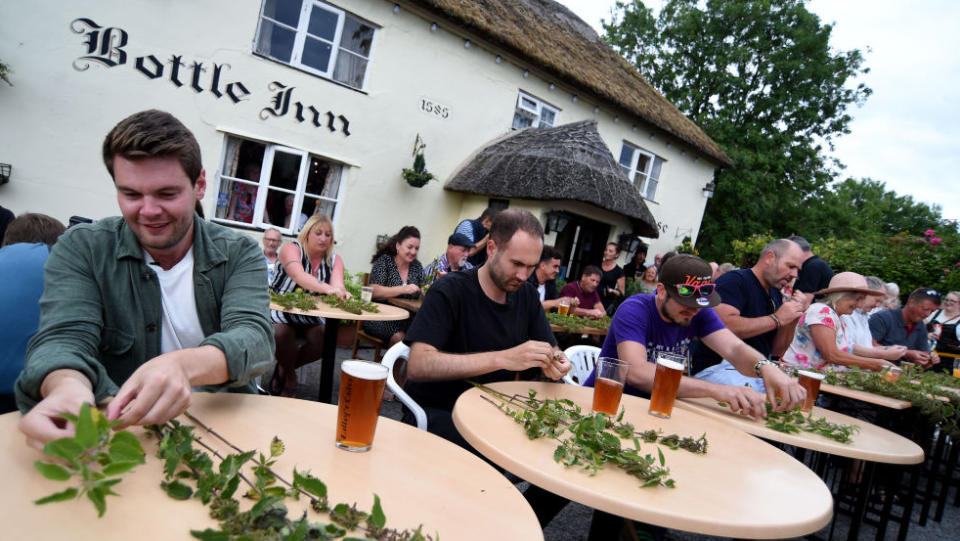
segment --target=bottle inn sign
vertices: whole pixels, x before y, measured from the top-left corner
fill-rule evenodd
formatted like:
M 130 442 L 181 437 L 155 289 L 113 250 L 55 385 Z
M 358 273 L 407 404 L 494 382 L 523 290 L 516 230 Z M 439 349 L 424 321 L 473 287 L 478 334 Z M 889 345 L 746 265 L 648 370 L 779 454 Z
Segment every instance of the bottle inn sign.
M 208 93 L 218 100 L 226 96 L 234 105 L 251 98 L 252 93 L 244 83 L 238 80 L 227 81 L 226 72 L 232 67 L 228 64 L 211 62 L 209 67 L 202 61 L 185 61 L 182 55 L 172 54 L 168 60 L 162 62 L 154 53 L 133 58 L 133 68 L 151 80 L 167 80 L 177 88 L 186 86 L 196 94 Z M 110 68 L 128 65 L 127 47 L 129 36 L 125 30 L 117 27 L 104 28 L 89 18 L 77 18 L 71 22 L 70 28 L 73 33 L 85 35 L 85 54 L 73 60 L 73 68 L 78 71 L 87 71 L 93 63 Z M 257 116 L 263 121 L 284 117 L 291 113 L 294 120 L 299 123 L 307 122 L 315 128 L 326 128 L 331 132 L 340 132 L 346 137 L 350 135 L 349 122 L 346 116 L 329 111 L 323 112 L 313 105 L 294 99 L 295 88 L 273 80 L 266 88 L 270 93 L 267 106 L 261 109 Z

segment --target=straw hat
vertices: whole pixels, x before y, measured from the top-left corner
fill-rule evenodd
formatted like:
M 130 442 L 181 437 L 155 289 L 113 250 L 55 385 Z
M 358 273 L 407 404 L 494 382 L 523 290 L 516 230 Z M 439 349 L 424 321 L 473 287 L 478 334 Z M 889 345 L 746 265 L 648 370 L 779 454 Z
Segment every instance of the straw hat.
M 837 274 L 830 280 L 828 288 L 823 289 L 815 293 L 816 296 L 825 295 L 836 292 L 853 292 L 862 293 L 875 296 L 884 296 L 885 292 L 870 289 L 864 277 L 857 273 L 848 271 Z

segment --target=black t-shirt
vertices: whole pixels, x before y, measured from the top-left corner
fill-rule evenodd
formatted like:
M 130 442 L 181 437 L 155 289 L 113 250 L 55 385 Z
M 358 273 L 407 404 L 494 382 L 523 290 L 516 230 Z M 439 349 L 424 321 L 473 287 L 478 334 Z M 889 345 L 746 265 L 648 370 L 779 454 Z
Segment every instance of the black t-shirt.
M 506 304 L 496 303 L 484 294 L 478 281 L 478 268 L 450 273 L 434 282 L 407 333 L 404 342 L 411 345 L 416 342 L 428 343 L 444 353 L 459 354 L 506 350 L 530 340 L 537 340 L 556 345 L 556 341 L 551 331 L 534 286 L 525 282 L 517 291 L 508 294 Z M 458 396 L 471 386 L 463 380 L 436 382 L 407 382 L 406 391 L 422 406 L 451 411 Z M 507 370 L 499 370 L 470 379 L 483 383 L 512 380 L 517 373 Z
M 647 267 L 644 263 L 637 264 L 631 261 L 624 268 L 624 273 L 626 278 L 637 280 L 641 279 Z
M 751 269 L 738 269 L 723 274 L 717 280 L 717 290 L 721 297 L 723 304 L 727 304 L 739 310 L 740 316 L 749 318 L 766 316 L 773 313 L 783 304 L 781 292 L 773 287 L 766 291 Z M 718 354 L 700 342 L 696 342 L 692 350 L 693 374 L 718 363 L 722 360 Z M 766 357 L 770 358 L 776 329 L 742 340 Z
M 544 281 L 545 294 L 544 301 L 554 300 L 554 299 L 558 298 L 558 293 L 555 279 Z M 540 284 L 535 271 L 533 271 L 528 279 L 528 282 L 533 285 L 535 289 L 539 288 Z M 537 292 L 538 297 L 539 299 L 539 292 Z
M 618 280 L 625 276 L 624 271 L 619 265 L 615 265 L 610 271 L 603 271 L 601 266 L 602 273 L 599 285 L 599 289 L 604 306 L 621 298 L 621 296 L 606 293 L 608 289 L 616 289 Z
M 834 272 L 827 262 L 822 259 L 818 256 L 814 255 L 806 260 L 802 265 L 795 285 L 795 289 L 805 293 L 813 293 L 829 287 L 829 283 L 834 274 Z

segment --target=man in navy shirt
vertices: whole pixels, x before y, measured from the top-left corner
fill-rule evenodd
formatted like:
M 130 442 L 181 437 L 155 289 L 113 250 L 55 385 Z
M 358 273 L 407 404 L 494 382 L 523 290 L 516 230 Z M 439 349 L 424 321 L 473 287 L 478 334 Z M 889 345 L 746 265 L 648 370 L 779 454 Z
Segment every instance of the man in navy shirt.
M 801 248 L 795 243 L 786 239 L 779 239 L 771 242 L 763 249 L 757 262 L 751 269 L 741 269 L 728 272 L 717 279 L 717 290 L 722 300 L 716 309 L 717 316 L 731 332 L 767 358 L 779 358 L 792 342 L 797 320 L 809 305 L 812 296 L 796 292 L 785 300 L 780 290 L 796 279 L 803 257 Z M 707 368 L 721 363 L 721 356 L 698 343 L 693 349 L 693 373 L 696 374 Z
M 712 307 L 720 303 L 720 296 L 711 280 L 712 270 L 708 263 L 696 256 L 681 253 L 663 262 L 656 294 L 632 296 L 623 303 L 614 316 L 600 356 L 618 358 L 631 363 L 624 392 L 648 397 L 655 375 L 655 357 L 658 352 L 669 352 L 688 356 L 690 344 L 695 340 L 728 358 L 741 374 L 764 378 L 770 403 L 775 404 L 774 393 L 779 390 L 783 401 L 776 409 L 790 409 L 804 401 L 805 391 L 783 373 L 761 353 L 752 348 L 726 329 Z M 678 397 L 710 397 L 729 404 L 734 411 L 743 411 L 757 417 L 766 416 L 764 396 L 748 388 L 737 385 L 723 385 L 682 377 Z M 595 375 L 588 378 L 586 385 L 593 385 Z
M 931 348 L 928 340 L 926 326 L 922 323 L 940 304 L 940 295 L 936 290 L 921 288 L 913 291 L 908 298 L 907 303 L 901 308 L 891 308 L 874 313 L 868 320 L 874 346 L 904 345 L 908 349 L 901 361 L 911 361 L 927 370 L 941 361 L 938 356 Z

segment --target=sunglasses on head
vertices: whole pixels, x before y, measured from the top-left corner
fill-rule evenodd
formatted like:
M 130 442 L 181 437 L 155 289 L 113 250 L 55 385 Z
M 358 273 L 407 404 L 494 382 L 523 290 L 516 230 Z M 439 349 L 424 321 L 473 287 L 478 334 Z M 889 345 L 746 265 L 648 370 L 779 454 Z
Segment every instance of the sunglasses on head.
M 679 296 L 684 297 L 702 296 L 705 297 L 710 296 L 714 291 L 716 286 L 712 283 L 706 283 L 697 285 L 680 284 L 674 285 Z
M 939 292 L 931 289 L 932 290 L 928 290 L 924 291 L 925 295 L 930 296 L 939 297 L 941 296 Z

